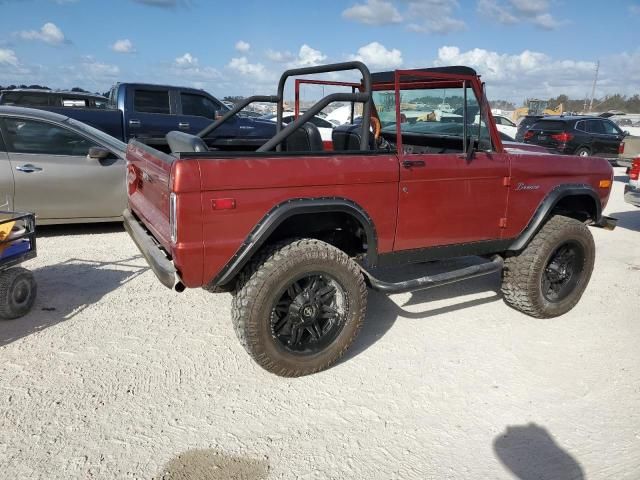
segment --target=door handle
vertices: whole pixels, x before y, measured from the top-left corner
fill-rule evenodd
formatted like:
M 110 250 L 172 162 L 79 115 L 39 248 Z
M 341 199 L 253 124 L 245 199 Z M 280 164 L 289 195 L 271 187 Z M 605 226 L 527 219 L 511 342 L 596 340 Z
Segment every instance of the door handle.
M 24 164 L 26 165 L 18 166 L 17 165 L 16 170 L 27 173 L 38 172 L 36 171 L 40 171 L 44 170 L 40 167 L 35 166 L 31 164 Z
M 177 124 L 180 129 L 188 129 L 190 128 L 190 124 L 186 122 L 181 122 Z
M 141 122 L 138 120 L 133 119 L 129 120 L 129 126 L 134 127 L 139 127 L 141 126 Z
M 421 167 L 425 167 L 426 165 L 425 161 L 419 160 L 405 160 L 401 163 L 403 167 L 408 169 L 410 168 Z

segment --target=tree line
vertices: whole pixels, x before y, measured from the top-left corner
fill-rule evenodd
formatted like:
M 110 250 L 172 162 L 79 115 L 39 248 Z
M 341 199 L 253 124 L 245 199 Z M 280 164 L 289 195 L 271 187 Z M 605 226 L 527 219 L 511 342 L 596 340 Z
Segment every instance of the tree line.
M 593 99 L 592 112 L 602 112 L 615 110 L 627 113 L 640 113 L 640 95 L 636 94 L 632 96 L 628 96 L 620 94 L 616 94 Z M 540 100 L 547 100 L 549 109 L 554 109 L 562 103 L 564 111 L 577 112 L 588 112 L 590 107 L 590 100 L 580 99 L 572 99 L 563 94 L 556 97 L 552 97 L 547 99 L 537 99 Z M 521 107 L 512 102 L 503 100 L 489 101 L 492 108 L 507 110 L 514 110 Z M 527 105 L 530 99 L 526 99 L 523 106 Z

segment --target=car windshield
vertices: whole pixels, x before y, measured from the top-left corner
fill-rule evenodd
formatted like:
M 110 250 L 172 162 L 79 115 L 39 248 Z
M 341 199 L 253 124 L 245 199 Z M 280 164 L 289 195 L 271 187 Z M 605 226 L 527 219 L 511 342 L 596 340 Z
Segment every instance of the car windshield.
M 104 132 L 86 124 L 71 118 L 68 118 L 65 122 L 77 129 L 100 141 L 105 143 L 108 146 L 116 150 L 122 151 L 126 151 L 126 144 L 123 142 L 109 135 Z

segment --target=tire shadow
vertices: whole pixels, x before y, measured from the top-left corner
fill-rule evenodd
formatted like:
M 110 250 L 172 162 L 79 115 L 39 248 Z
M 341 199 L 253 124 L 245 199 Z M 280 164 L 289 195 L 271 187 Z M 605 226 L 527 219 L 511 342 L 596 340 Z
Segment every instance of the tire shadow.
M 488 275 L 425 290 L 421 290 L 411 293 L 409 299 L 400 305 L 386 295 L 369 290 L 367 313 L 364 324 L 360 333 L 341 361 L 346 361 L 360 354 L 379 340 L 390 330 L 398 318 L 427 320 L 432 317 L 497 301 L 502 298 L 500 291 L 500 273 Z M 480 257 L 464 257 L 445 261 L 409 265 L 399 268 L 373 271 L 374 276 L 383 280 L 393 282 L 440 273 L 484 262 Z M 493 292 L 492 296 L 468 299 L 462 298 L 484 292 Z M 444 306 L 429 308 L 429 302 L 452 300 Z M 425 309 L 408 308 L 424 304 Z
M 104 234 L 124 232 L 124 227 L 122 221 L 118 222 L 100 223 L 76 224 L 50 225 L 36 225 L 36 231 L 37 237 L 54 237 L 72 235 L 87 235 Z
M 101 299 L 107 294 L 132 280 L 146 271 L 148 267 L 132 263 L 143 257 L 138 255 L 123 260 L 111 262 L 102 262 L 90 260 L 70 259 L 61 263 L 42 267 L 32 270 L 37 284 L 38 291 L 35 303 L 31 311 L 23 317 L 12 320 L 0 320 L 0 347 L 24 337 L 70 319 Z
M 556 479 L 571 480 L 585 480 L 585 474 L 579 463 L 565 450 L 558 445 L 546 429 L 535 424 L 531 423 L 523 426 L 508 426 L 505 432 L 494 439 L 493 448 L 497 457 L 510 473 L 520 480 L 552 480 Z

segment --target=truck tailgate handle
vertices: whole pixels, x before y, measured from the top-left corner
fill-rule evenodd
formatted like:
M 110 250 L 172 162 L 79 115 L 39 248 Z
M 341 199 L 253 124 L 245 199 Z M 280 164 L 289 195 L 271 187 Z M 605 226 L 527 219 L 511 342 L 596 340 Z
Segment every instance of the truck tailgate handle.
M 190 128 L 190 124 L 186 122 L 181 122 L 177 124 L 180 129 L 188 129 Z
M 18 166 L 17 165 L 16 170 L 23 172 L 30 173 L 40 171 L 42 171 L 42 168 L 40 167 L 35 166 L 31 164 L 26 164 L 24 165 Z
M 407 169 L 411 168 L 420 167 L 425 167 L 426 165 L 425 161 L 421 160 L 406 160 L 402 161 L 402 166 Z
M 134 127 L 139 127 L 141 126 L 141 122 L 138 120 L 134 119 L 130 119 L 129 122 L 129 126 Z

